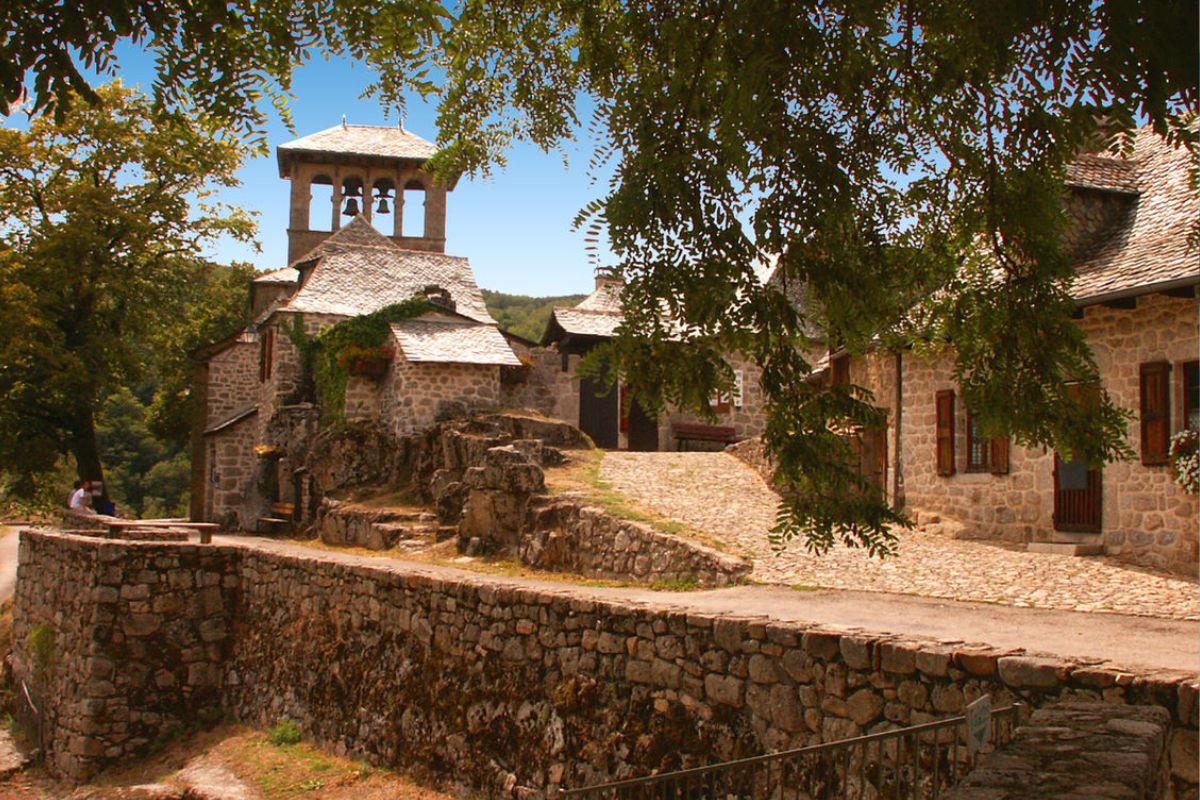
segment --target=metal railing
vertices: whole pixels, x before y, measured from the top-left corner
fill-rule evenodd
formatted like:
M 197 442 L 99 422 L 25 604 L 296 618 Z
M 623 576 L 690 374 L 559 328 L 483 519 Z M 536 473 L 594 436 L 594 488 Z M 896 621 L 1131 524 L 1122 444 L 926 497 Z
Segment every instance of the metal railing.
M 974 767 L 976 755 L 967 749 L 966 716 L 959 716 L 829 743 L 642 778 L 618 781 L 576 789 L 562 789 L 559 797 L 586 800 L 840 800 L 936 800 Z M 992 711 L 992 733 L 984 752 L 1009 741 L 1020 720 L 1020 703 Z

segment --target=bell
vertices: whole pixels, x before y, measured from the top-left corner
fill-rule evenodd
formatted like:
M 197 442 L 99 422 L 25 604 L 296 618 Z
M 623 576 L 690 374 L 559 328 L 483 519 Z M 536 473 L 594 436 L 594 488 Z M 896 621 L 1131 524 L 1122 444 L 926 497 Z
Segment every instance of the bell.
M 376 212 L 380 214 L 386 214 L 390 213 L 390 209 L 386 197 L 380 197 L 377 207 Z
M 356 198 L 352 197 L 347 199 L 345 205 L 343 213 L 347 216 L 359 216 L 359 207 Z

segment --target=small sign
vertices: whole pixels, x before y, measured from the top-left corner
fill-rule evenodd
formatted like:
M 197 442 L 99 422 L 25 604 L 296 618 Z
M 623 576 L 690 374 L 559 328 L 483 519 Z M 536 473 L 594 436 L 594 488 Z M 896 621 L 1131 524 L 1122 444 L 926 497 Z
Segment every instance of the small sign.
M 973 755 L 979 752 L 990 739 L 991 729 L 991 719 L 990 696 L 985 695 L 967 705 L 966 712 L 967 745 L 969 753 Z

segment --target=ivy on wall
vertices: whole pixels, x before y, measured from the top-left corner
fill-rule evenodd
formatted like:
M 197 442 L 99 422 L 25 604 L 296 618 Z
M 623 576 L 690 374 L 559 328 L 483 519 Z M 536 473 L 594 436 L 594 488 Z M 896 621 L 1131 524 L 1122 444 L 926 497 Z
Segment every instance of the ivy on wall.
M 349 366 L 354 360 L 343 357 L 347 353 L 359 352 L 380 348 L 388 341 L 391 324 L 442 310 L 434 304 L 422 297 L 414 297 L 402 302 L 389 305 L 369 314 L 350 318 L 327 328 L 310 339 L 305 333 L 302 319 L 298 314 L 284 331 L 300 353 L 302 397 L 317 402 L 323 424 L 334 424 L 344 421 L 345 393 L 349 377 Z

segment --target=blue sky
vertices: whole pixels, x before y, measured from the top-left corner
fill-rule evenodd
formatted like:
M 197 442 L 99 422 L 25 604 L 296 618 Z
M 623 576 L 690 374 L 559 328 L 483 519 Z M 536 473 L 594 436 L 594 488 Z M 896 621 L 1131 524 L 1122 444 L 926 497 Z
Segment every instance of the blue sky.
M 517 146 L 509 155 L 509 164 L 487 180 L 462 178 L 448 197 L 447 224 L 447 253 L 469 257 L 480 287 L 519 294 L 546 295 L 587 293 L 594 283 L 582 232 L 573 231 L 570 223 L 578 210 L 599 193 L 585 174 L 590 145 L 580 142 L 567 144 L 569 168 L 564 168 L 561 153 L 545 153 L 529 145 Z M 344 114 L 350 123 L 395 125 L 397 117 L 386 118 L 377 101 L 359 99 L 371 76 L 365 66 L 348 59 L 325 61 L 318 58 L 296 71 L 293 83 L 294 136 L 277 118 L 270 121 L 267 131 L 272 154 L 251 160 L 240 173 L 243 186 L 224 192 L 219 199 L 258 212 L 260 252 L 230 240 L 219 244 L 206 254 L 219 261 L 245 260 L 266 271 L 285 265 L 289 183 L 278 177 L 274 148 L 281 143 L 339 124 Z M 119 76 L 126 85 L 140 85 L 148 92 L 154 76 L 152 58 L 130 45 L 119 49 Z M 408 104 L 405 128 L 433 142 L 436 137 L 435 108 L 413 96 Z M 5 123 L 21 128 L 18 118 Z

